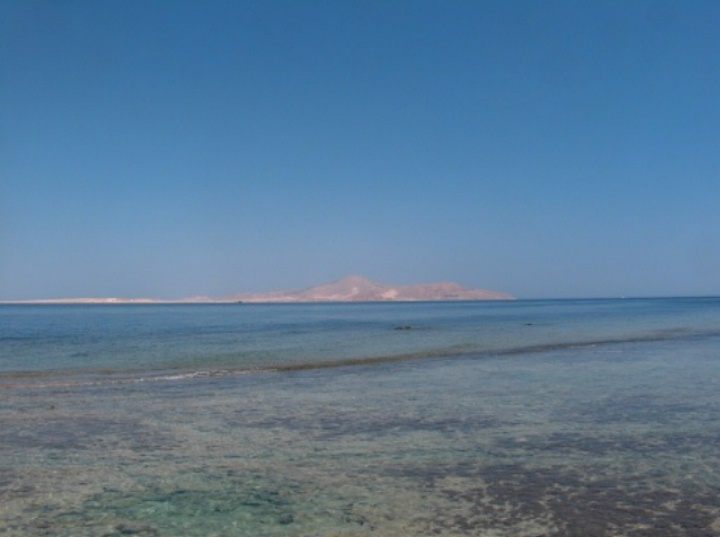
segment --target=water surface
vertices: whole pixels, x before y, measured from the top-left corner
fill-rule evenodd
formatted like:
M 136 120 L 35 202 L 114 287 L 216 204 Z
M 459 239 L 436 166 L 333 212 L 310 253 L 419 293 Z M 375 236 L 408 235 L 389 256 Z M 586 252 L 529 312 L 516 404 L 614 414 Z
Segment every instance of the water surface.
M 716 299 L 642 300 L 481 303 L 243 306 L 2 306 L 0 316 L 0 535 L 117 536 L 125 535 L 190 536 L 476 535 L 499 536 L 720 536 L 720 335 L 720 302 Z

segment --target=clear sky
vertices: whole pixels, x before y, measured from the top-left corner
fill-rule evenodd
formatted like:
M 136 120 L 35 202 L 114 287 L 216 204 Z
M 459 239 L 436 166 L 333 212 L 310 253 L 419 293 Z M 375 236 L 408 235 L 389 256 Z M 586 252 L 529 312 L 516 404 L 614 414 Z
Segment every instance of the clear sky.
M 0 300 L 100 296 L 172 298 L 305 287 L 355 273 L 389 284 L 447 281 L 507 292 L 522 298 L 720 294 L 720 1 L 329 0 L 325 1 L 3 0 L 0 4 Z

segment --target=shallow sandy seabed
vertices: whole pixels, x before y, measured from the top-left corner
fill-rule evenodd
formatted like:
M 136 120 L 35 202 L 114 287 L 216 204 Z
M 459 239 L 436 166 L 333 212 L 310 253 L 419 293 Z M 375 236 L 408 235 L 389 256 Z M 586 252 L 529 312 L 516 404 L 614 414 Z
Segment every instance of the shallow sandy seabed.
M 570 366 L 561 357 L 514 361 L 511 370 L 502 360 L 410 363 L 392 365 L 159 383 L 153 386 L 117 386 L 63 389 L 3 390 L 0 423 L 0 536 L 19 536 L 322 536 L 481 535 L 490 537 L 599 536 L 706 537 L 720 535 L 720 407 L 710 371 L 661 371 L 646 353 L 620 361 L 594 360 L 589 349 L 584 363 Z M 673 392 L 665 390 L 665 374 L 678 379 Z

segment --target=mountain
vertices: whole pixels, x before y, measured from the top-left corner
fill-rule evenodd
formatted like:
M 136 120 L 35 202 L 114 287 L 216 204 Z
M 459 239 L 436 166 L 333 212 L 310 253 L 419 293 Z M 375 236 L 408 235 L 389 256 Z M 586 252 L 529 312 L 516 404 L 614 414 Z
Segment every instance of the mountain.
M 174 303 L 228 303 L 237 302 L 260 303 L 343 302 L 406 301 L 501 300 L 511 300 L 515 298 L 502 292 L 465 288 L 456 283 L 438 283 L 398 286 L 392 286 L 381 284 L 360 276 L 349 276 L 336 281 L 300 290 L 290 291 L 278 291 L 266 293 L 242 293 L 220 298 L 213 298 L 205 296 L 171 300 L 144 298 L 81 298 L 14 301 L 7 303 L 70 304 L 131 304 Z
M 333 282 L 295 291 L 279 291 L 268 293 L 246 293 L 233 295 L 221 300 L 230 300 L 246 302 L 359 302 L 382 301 L 440 301 L 463 300 L 510 300 L 514 298 L 504 293 L 486 290 L 465 288 L 456 283 L 434 283 L 413 285 L 395 286 L 381 284 L 360 276 L 349 276 Z

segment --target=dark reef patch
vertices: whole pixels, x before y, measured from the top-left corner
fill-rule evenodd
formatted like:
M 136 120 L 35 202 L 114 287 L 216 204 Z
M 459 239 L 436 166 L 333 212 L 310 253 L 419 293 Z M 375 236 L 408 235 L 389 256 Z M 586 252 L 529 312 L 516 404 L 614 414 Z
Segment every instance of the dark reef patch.
M 51 415 L 43 419 L 36 418 L 25 422 L 5 422 L 0 432 L 0 444 L 8 447 L 30 449 L 36 448 L 46 450 L 82 450 L 95 449 L 104 445 L 114 448 L 124 446 L 130 449 L 144 452 L 174 448 L 178 444 L 171 434 L 145 425 L 138 419 L 113 419 L 82 416 L 76 417 L 56 417 Z
M 424 518 L 423 522 L 430 533 L 461 530 L 470 532 L 487 529 L 516 527 L 529 522 L 538 522 L 554 529 L 546 534 L 567 537 L 605 537 L 609 535 L 624 535 L 636 537 L 709 537 L 718 535 L 720 527 L 720 510 L 718 490 L 689 484 L 681 489 L 648 480 L 643 475 L 627 476 L 621 480 L 604 477 L 600 474 L 553 467 L 535 468 L 519 464 L 503 464 L 486 466 L 463 465 L 456 467 L 435 468 L 424 484 L 434 492 L 466 506 L 464 510 L 452 513 L 436 512 Z M 478 484 L 470 487 L 449 487 L 439 478 L 448 476 L 462 477 Z

